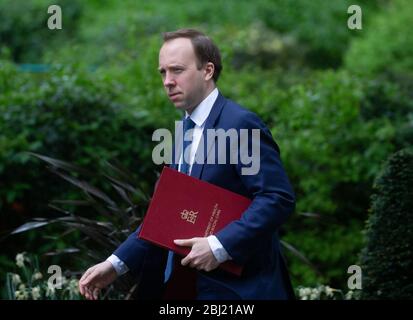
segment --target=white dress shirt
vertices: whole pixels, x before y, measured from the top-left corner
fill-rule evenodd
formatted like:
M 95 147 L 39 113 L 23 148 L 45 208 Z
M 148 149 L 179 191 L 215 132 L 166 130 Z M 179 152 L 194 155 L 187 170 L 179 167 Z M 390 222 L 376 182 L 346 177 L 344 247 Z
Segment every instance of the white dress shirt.
M 190 148 L 189 174 L 191 172 L 198 146 L 202 136 L 206 121 L 215 102 L 218 96 L 218 90 L 216 87 L 194 110 L 191 115 L 186 112 L 186 117 L 190 116 L 191 120 L 195 123 L 193 131 L 192 143 L 190 144 Z M 207 236 L 208 243 L 217 261 L 221 263 L 231 259 L 227 252 L 218 239 L 213 235 Z M 112 255 L 107 259 L 113 266 L 119 276 L 129 271 L 129 269 L 124 262 L 120 260 L 117 256 Z M 182 154 L 179 161 L 179 169 L 182 163 Z

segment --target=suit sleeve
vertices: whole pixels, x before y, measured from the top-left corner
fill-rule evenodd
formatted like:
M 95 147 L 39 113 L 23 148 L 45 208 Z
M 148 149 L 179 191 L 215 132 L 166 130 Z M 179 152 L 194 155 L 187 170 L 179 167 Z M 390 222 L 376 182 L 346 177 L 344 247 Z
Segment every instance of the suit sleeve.
M 238 129 L 248 129 L 248 143 L 244 145 L 240 143 L 239 150 L 239 154 L 248 150 L 248 154 L 251 155 L 253 150 L 251 129 L 259 129 L 259 139 L 253 143 L 258 143 L 257 147 L 259 151 L 255 156 L 254 161 L 259 161 L 259 169 L 256 174 L 248 175 L 243 172 L 242 169 L 249 166 L 244 165 L 240 158 L 235 166 L 238 175 L 250 195 L 252 195 L 252 203 L 244 213 L 239 220 L 234 221 L 218 232 L 216 236 L 222 244 L 234 261 L 240 264 L 244 264 L 248 259 L 252 255 L 260 248 L 260 242 L 264 239 L 269 239 L 271 235 L 276 232 L 294 210 L 295 206 L 295 198 L 294 193 L 286 173 L 282 165 L 280 158 L 279 149 L 268 129 L 256 115 L 252 113 L 246 113 L 242 118 Z
M 153 273 L 163 274 L 166 264 L 167 251 L 159 247 L 155 246 L 144 240 L 137 238 L 137 234 L 139 233 L 141 226 L 139 226 L 137 230 L 130 235 L 115 251 L 113 254 L 115 255 L 127 265 L 131 273 L 136 276 L 137 275 L 144 271 L 149 270 Z

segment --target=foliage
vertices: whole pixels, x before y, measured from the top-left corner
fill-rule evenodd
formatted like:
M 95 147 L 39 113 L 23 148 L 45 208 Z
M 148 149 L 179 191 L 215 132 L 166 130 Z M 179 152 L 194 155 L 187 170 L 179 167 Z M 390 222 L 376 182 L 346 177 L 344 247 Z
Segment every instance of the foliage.
M 49 252 L 45 255 L 55 255 L 74 254 L 77 260 L 82 261 L 80 268 L 84 268 L 90 264 L 105 260 L 138 225 L 148 204 L 149 198 L 139 188 L 135 187 L 135 183 L 129 173 L 111 164 L 107 163 L 102 172 L 93 172 L 67 162 L 33 153 L 32 155 L 48 164 L 49 170 L 82 191 L 84 197 L 76 199 L 55 200 L 49 205 L 60 213 L 59 217 L 49 218 L 36 218 L 22 225 L 11 232 L 11 236 L 54 224 L 64 231 L 60 236 L 73 232 L 80 232 L 81 236 L 77 243 L 63 249 Z M 116 291 L 112 286 L 109 290 L 115 294 L 119 293 L 128 298 L 133 295 L 137 280 L 129 274 L 119 278 L 115 284 Z M 113 189 L 108 193 L 90 183 L 94 176 L 102 176 Z M 90 217 L 92 211 L 95 215 L 99 213 L 102 218 L 94 219 L 84 216 L 82 208 L 86 208 Z M 82 269 L 75 274 L 82 274 Z
M 384 1 L 358 1 L 363 11 L 363 30 L 348 30 L 347 25 L 349 1 L 266 0 L 248 1 L 231 0 L 218 2 L 110 0 L 60 1 L 64 15 L 63 30 L 56 32 L 46 29 L 48 0 L 18 1 L 5 0 L 0 3 L 0 14 L 3 22 L 0 28 L 0 57 L 20 62 L 42 63 L 42 73 L 34 74 L 23 72 L 24 66 L 0 62 L 0 232 L 38 215 L 59 218 L 45 206 L 50 199 L 79 199 L 79 191 L 69 189 L 47 173 L 23 151 L 32 151 L 76 163 L 96 171 L 115 159 L 131 170 L 131 176 L 144 193 L 149 194 L 156 176 L 151 159 L 153 129 L 161 127 L 172 129 L 174 120 L 180 116 L 167 100 L 157 70 L 160 33 L 182 27 L 200 28 L 210 35 L 222 50 L 224 69 L 218 85 L 224 95 L 258 113 L 271 130 L 281 149 L 281 156 L 298 197 L 297 212 L 281 232 L 289 245 L 302 251 L 309 260 L 303 263 L 287 251 L 294 283 L 311 286 L 315 283 L 328 283 L 337 288 L 343 287 L 347 269 L 362 246 L 362 223 L 366 218 L 373 180 L 387 156 L 413 142 L 413 93 L 410 21 L 412 5 L 406 0 Z M 80 235 L 76 232 L 54 238 L 45 245 L 36 232 L 28 231 L 2 243 L 3 252 L 0 258 L 0 269 L 10 268 L 10 260 L 23 246 L 38 245 L 39 251 L 64 250 L 79 242 Z M 100 221 L 107 218 L 102 213 L 79 207 L 76 212 L 85 218 Z M 89 183 L 101 183 L 101 191 L 108 193 L 113 191 L 109 181 L 94 175 Z M 47 236 L 54 235 L 60 222 L 42 226 Z M 85 263 L 74 259 L 81 270 Z
M 0 19 L 2 22 L 0 25 L 0 51 L 7 50 L 14 61 L 20 62 L 28 61 L 32 63 L 40 61 L 39 57 L 47 46 L 58 46 L 65 41 L 67 41 L 75 34 L 77 27 L 77 23 L 81 15 L 82 9 L 81 2 L 77 0 L 60 0 L 51 2 L 47 0 L 33 0 L 29 1 L 19 0 L 4 0 L 0 2 Z M 64 13 L 64 25 L 61 30 L 56 31 L 52 31 L 47 28 L 47 21 L 50 16 L 47 12 L 48 5 L 59 5 Z
M 359 292 L 357 292 L 350 290 L 345 293 L 341 290 L 332 288 L 330 286 L 321 285 L 312 288 L 310 287 L 305 287 L 301 286 L 296 289 L 297 295 L 300 300 L 353 300 L 359 298 Z
M 57 70 L 45 78 L 33 76 L 20 79 L 9 79 L 19 76 L 6 65 L 5 70 L 5 92 L 0 95 L 0 125 L 2 129 L 0 137 L 0 173 L 2 178 L 0 186 L 1 204 L 9 206 L 32 202 L 35 206 L 62 193 L 62 187 L 38 168 L 35 163 L 30 163 L 26 151 L 41 152 L 91 167 L 98 167 L 108 160 L 118 159 L 125 165 L 134 169 L 133 175 L 142 177 L 142 186 L 152 186 L 151 182 L 154 178 L 153 171 L 154 165 L 148 160 L 151 156 L 151 134 L 156 127 L 145 110 L 145 106 L 136 106 L 133 110 L 123 104 L 116 102 L 121 87 L 115 83 L 87 75 L 81 72 L 68 69 Z M 39 211 L 40 209 L 33 206 L 29 208 L 21 208 L 20 211 Z M 49 188 L 51 183 L 55 184 L 54 189 Z
M 304 55 L 307 66 L 319 68 L 335 68 L 341 65 L 343 56 L 351 39 L 357 36 L 357 32 L 351 32 L 347 27 L 347 20 L 349 16 L 347 12 L 348 7 L 355 2 L 345 0 L 343 1 L 328 1 L 318 0 L 309 2 L 305 0 L 300 0 L 292 2 L 288 0 L 280 0 L 272 2 L 266 2 L 259 15 L 266 25 L 272 29 L 282 33 L 288 33 L 298 41 L 304 49 Z M 378 3 L 371 1 L 359 1 L 356 3 L 362 7 L 364 23 L 369 22 L 369 16 L 373 14 L 378 7 Z
M 370 214 L 366 227 L 366 243 L 362 253 L 361 259 L 363 274 L 363 298 L 368 299 L 413 299 L 413 293 L 413 214 L 413 149 L 403 149 L 390 157 L 384 168 L 375 181 Z
M 411 22 L 413 14 L 413 3 L 408 0 L 396 0 L 390 1 L 386 9 L 376 16 L 374 18 L 363 36 L 353 42 L 345 58 L 346 67 L 355 72 L 364 74 L 369 73 L 376 74 L 386 72 L 408 74 L 413 78 L 413 61 L 411 58 L 413 55 L 413 35 L 411 32 Z
M 56 277 L 56 281 L 48 281 L 45 277 L 47 274 L 40 272 L 39 262 L 37 256 L 24 252 L 16 255 L 16 265 L 18 268 L 18 273 L 8 273 L 6 276 L 6 284 L 8 292 L 8 299 L 13 300 L 79 300 L 81 297 L 79 293 L 77 279 L 69 273 L 66 276 Z
M 281 148 L 283 160 L 292 180 L 299 198 L 298 210 L 322 213 L 333 213 L 339 206 L 344 205 L 348 200 L 357 198 L 357 193 L 370 183 L 385 157 L 394 150 L 393 141 L 395 133 L 395 126 L 387 118 L 377 118 L 367 121 L 361 116 L 361 103 L 364 97 L 363 79 L 355 77 L 346 72 L 324 72 L 315 75 L 306 82 L 293 86 L 288 90 L 281 91 L 272 106 L 273 122 L 272 131 Z M 337 222 L 344 222 L 349 217 L 341 216 Z M 346 188 L 346 194 L 339 191 Z M 353 210 L 354 214 L 360 213 Z
M 358 254 L 362 247 L 362 238 L 361 231 L 363 227 L 361 223 L 353 219 L 349 225 L 343 226 L 338 224 L 334 220 L 323 217 L 318 218 L 317 220 L 306 218 L 296 214 L 292 225 L 286 226 L 287 231 L 283 239 L 298 248 L 307 258 L 311 263 L 310 267 L 292 256 L 290 252 L 285 251 L 293 284 L 296 287 L 300 285 L 311 286 L 315 283 L 324 283 L 329 282 L 334 288 L 346 288 L 348 275 L 347 270 L 348 266 L 357 263 Z

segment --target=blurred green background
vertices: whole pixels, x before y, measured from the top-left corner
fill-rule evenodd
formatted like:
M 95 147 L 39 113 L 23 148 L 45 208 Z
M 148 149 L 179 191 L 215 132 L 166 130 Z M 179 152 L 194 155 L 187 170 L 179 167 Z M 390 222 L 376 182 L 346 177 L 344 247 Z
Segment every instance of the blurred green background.
M 6 272 L 18 272 L 14 259 L 17 253 L 25 251 L 38 256 L 45 274 L 48 265 L 55 263 L 66 269 L 81 271 L 111 251 L 107 248 L 99 254 L 64 250 L 77 247 L 85 236 L 74 227 L 68 233 L 53 224 L 10 236 L 12 230 L 36 217 L 56 218 L 63 214 L 47 205 L 54 199 L 78 199 L 82 193 L 48 171 L 44 163 L 28 155 L 29 151 L 74 163 L 95 172 L 103 171 L 106 161 L 116 161 L 130 172 L 130 177 L 143 194 L 150 195 L 159 170 L 152 162 L 151 155 L 155 143 L 151 141 L 152 132 L 158 128 L 173 128 L 173 121 L 180 117 L 165 96 L 157 69 L 161 33 L 184 27 L 198 28 L 212 37 L 222 52 L 224 69 L 218 84 L 223 94 L 259 114 L 268 126 L 281 149 L 282 160 L 293 184 L 298 199 L 296 212 L 281 231 L 283 240 L 297 250 L 285 250 L 295 287 L 323 284 L 347 291 L 347 267 L 360 263 L 360 254 L 365 244 L 363 233 L 369 212 L 374 180 L 391 154 L 411 145 L 413 140 L 413 2 L 406 0 L 357 1 L 291 0 L 162 1 L 112 0 L 0 0 L 0 233 L 0 279 L 2 296 L 7 299 Z M 60 4 L 63 15 L 63 30 L 49 30 L 47 9 L 50 4 Z M 349 30 L 347 8 L 354 3 L 362 8 L 362 30 Z M 87 208 L 77 208 L 76 214 L 98 221 L 107 221 L 107 216 Z M 109 193 L 114 192 L 105 181 L 93 178 L 91 181 Z M 146 210 L 143 202 L 137 218 Z M 88 247 L 93 252 L 100 247 Z

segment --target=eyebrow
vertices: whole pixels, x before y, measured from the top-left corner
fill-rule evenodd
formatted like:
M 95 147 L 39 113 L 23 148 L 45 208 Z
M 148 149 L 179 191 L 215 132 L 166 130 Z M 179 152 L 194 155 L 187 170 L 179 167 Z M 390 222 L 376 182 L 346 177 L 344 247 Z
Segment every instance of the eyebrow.
M 170 69 L 183 68 L 187 67 L 185 65 L 177 64 L 172 64 L 174 65 L 170 65 L 166 67 L 167 70 L 168 68 Z M 158 67 L 158 71 L 160 72 L 165 70 L 165 68 L 162 67 Z

